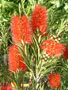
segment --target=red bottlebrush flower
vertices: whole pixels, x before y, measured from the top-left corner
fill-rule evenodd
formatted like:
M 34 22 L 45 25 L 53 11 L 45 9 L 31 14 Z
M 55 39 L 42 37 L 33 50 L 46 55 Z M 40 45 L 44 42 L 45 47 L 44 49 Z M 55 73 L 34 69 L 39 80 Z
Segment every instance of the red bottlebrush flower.
M 14 43 L 17 44 L 21 43 L 21 39 L 22 40 L 27 43 L 30 44 L 32 40 L 32 29 L 31 28 L 29 18 L 28 20 L 27 16 L 23 16 L 22 18 L 19 18 L 19 16 L 13 16 L 11 23 L 11 24 L 12 38 Z
M 65 45 L 63 44 L 58 43 L 53 40 L 47 40 L 42 43 L 45 45 L 41 45 L 41 49 L 46 51 L 47 54 L 49 54 L 49 56 L 53 56 L 54 55 L 58 56 L 62 54 L 65 48 Z
M 65 49 L 65 44 L 56 43 L 55 46 L 55 48 L 54 55 L 59 56 L 57 55 L 62 55 Z
M 16 45 L 12 46 L 10 46 L 9 49 L 8 53 L 9 59 L 8 57 L 9 67 L 10 71 L 16 71 L 17 69 L 21 69 L 22 67 L 22 71 L 25 71 L 26 69 L 26 65 L 25 65 L 23 60 L 21 56 L 19 55 L 21 55 Z
M 12 37 L 14 43 L 16 44 L 20 44 L 21 42 L 22 36 L 22 32 L 21 34 L 22 30 L 21 32 L 22 29 L 21 20 L 19 16 L 13 16 L 11 21 L 11 25 Z
M 11 84 L 10 86 L 7 82 L 5 85 L 1 85 L 1 90 L 13 90 L 11 86 Z
M 38 29 L 36 28 L 41 29 L 39 30 L 43 33 L 46 32 L 47 22 L 47 11 L 45 7 L 43 6 L 37 5 L 35 8 L 34 12 L 33 10 L 32 19 L 32 26 L 33 30 Z
M 30 22 L 27 16 L 24 15 L 22 18 L 22 35 L 23 41 L 29 44 L 31 43 L 32 39 L 32 29 L 30 23 Z
M 13 45 L 15 46 L 11 46 L 9 47 L 8 56 L 9 56 L 8 59 L 10 71 L 17 71 L 15 70 L 19 69 L 19 65 L 18 54 L 17 56 L 18 53 L 17 46 Z
M 66 47 L 64 51 L 63 56 L 65 60 L 68 59 L 68 47 Z
M 48 77 L 49 85 L 54 88 L 57 89 L 55 88 L 60 88 L 61 80 L 61 78 L 59 74 L 55 73 L 54 74 L 50 74 Z

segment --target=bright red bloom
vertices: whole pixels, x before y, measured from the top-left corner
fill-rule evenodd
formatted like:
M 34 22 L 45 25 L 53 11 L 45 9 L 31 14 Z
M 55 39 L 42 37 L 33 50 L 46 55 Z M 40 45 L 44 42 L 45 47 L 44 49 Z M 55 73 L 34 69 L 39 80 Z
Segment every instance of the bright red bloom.
M 47 54 L 49 54 L 49 56 L 53 56 L 54 55 L 58 56 L 62 54 L 65 48 L 65 45 L 63 44 L 58 43 L 53 40 L 47 40 L 43 42 L 43 45 L 41 45 L 41 49 L 46 51 Z
M 37 5 L 35 8 L 34 12 L 33 10 L 32 19 L 32 26 L 33 30 L 38 29 L 36 28 L 41 29 L 39 30 L 43 33 L 46 32 L 47 22 L 47 11 L 45 7 L 43 6 Z
M 23 41 L 29 44 L 31 43 L 32 39 L 32 29 L 30 23 L 30 22 L 27 16 L 24 15 L 22 18 L 22 35 Z
M 57 43 L 56 42 L 55 47 L 54 55 L 59 56 L 57 55 L 62 55 L 65 49 L 65 45 L 60 43 Z
M 25 65 L 23 60 L 21 56 L 20 57 L 21 53 L 19 51 L 17 46 L 15 45 L 9 47 L 8 55 L 9 57 L 8 56 L 9 67 L 10 71 L 16 71 L 17 69 L 21 69 L 22 67 L 22 71 L 25 71 L 26 69 L 26 65 Z
M 11 23 L 11 27 L 12 35 L 13 42 L 16 44 L 20 44 L 21 43 L 21 39 L 22 40 L 27 43 L 30 44 L 32 40 L 32 30 L 30 24 L 30 22 L 27 16 L 23 16 L 21 19 L 19 16 L 13 16 Z
M 63 56 L 65 60 L 68 59 L 68 47 L 66 47 L 64 51 L 64 52 Z
M 22 30 L 21 20 L 19 16 L 13 16 L 11 21 L 11 25 L 12 37 L 14 43 L 16 44 L 20 44 L 21 42 L 22 36 L 22 32 L 21 34 Z
M 10 86 L 7 82 L 6 85 L 1 85 L 1 90 L 13 90 L 11 86 L 11 84 Z
M 59 74 L 55 73 L 54 74 L 50 74 L 48 77 L 49 85 L 54 88 L 57 89 L 55 88 L 60 88 L 61 80 L 61 78 Z

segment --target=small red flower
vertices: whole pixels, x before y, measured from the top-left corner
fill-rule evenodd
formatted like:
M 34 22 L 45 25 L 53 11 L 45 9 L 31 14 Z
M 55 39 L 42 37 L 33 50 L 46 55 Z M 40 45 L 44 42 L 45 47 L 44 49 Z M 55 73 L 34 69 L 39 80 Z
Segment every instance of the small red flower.
M 3 83 L 1 86 L 1 90 L 13 90 L 10 84 L 6 83 L 5 86 Z
M 24 15 L 22 18 L 22 35 L 23 41 L 29 44 L 31 43 L 32 39 L 32 31 L 31 24 L 27 16 Z
M 54 74 L 50 74 L 48 77 L 49 85 L 54 88 L 57 89 L 55 88 L 60 88 L 61 80 L 61 78 L 59 74 L 55 73 Z
M 12 39 L 15 44 L 20 44 L 21 42 L 22 36 L 22 32 L 21 34 L 22 30 L 21 20 L 19 16 L 15 16 L 15 14 L 12 18 L 11 23 L 11 27 L 12 35 Z
M 46 51 L 47 54 L 49 54 L 49 56 L 53 56 L 54 55 L 58 56 L 62 54 L 65 48 L 65 45 L 63 44 L 58 43 L 53 40 L 47 40 L 43 42 L 43 45 L 41 45 L 41 49 Z
M 66 47 L 64 51 L 64 52 L 63 56 L 65 60 L 68 59 L 68 47 Z
M 37 5 L 35 8 L 35 9 L 32 14 L 32 26 L 33 30 L 38 29 L 36 28 L 41 29 L 39 30 L 43 33 L 46 32 L 47 22 L 47 11 L 45 7 L 43 6 Z
M 20 57 L 21 53 L 19 51 L 17 46 L 15 45 L 9 47 L 8 55 L 9 57 L 8 56 L 9 67 L 10 71 L 16 71 L 17 69 L 21 69 L 22 67 L 22 71 L 25 71 L 26 69 L 26 65 L 25 65 L 23 60 L 21 56 Z

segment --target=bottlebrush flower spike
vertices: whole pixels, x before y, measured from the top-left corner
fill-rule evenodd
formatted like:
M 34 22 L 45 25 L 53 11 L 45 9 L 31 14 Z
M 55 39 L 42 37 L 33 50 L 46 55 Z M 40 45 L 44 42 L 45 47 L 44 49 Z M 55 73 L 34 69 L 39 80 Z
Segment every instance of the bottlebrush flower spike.
M 20 53 L 17 46 L 15 45 L 9 47 L 8 55 L 9 57 L 8 56 L 9 67 L 10 71 L 16 71 L 17 69 L 21 69 L 22 67 L 22 71 L 25 71 L 26 69 L 26 65 L 25 65 L 23 60 L 21 56 L 20 57 Z
M 15 14 L 12 18 L 11 23 L 11 27 L 12 35 L 12 39 L 15 44 L 20 44 L 21 42 L 22 37 L 22 33 L 20 32 L 22 32 L 21 29 L 22 31 L 21 20 L 19 16 L 15 16 Z
M 46 32 L 47 22 L 47 11 L 45 7 L 43 6 L 37 5 L 35 8 L 35 9 L 32 14 L 32 24 L 33 30 L 38 29 L 36 28 L 41 29 L 39 30 L 43 33 Z
M 66 47 L 64 51 L 64 52 L 63 56 L 66 61 L 68 58 L 68 47 Z
M 54 74 L 50 74 L 48 77 L 49 85 L 55 89 L 58 88 L 60 88 L 61 80 L 61 78 L 59 74 L 55 73 Z
M 43 42 L 43 45 L 41 45 L 41 49 L 46 51 L 47 54 L 49 54 L 49 56 L 53 56 L 54 55 L 58 56 L 62 54 L 65 48 L 65 45 L 63 44 L 58 43 L 53 40 L 47 40 Z
M 23 41 L 29 44 L 31 43 L 32 39 L 32 29 L 30 23 L 30 22 L 27 16 L 24 15 L 22 18 L 22 35 Z

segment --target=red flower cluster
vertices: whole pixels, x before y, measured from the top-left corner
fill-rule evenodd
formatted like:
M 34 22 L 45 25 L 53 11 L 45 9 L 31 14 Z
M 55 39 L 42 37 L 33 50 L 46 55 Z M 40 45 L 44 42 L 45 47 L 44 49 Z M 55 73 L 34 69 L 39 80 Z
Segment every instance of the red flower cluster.
M 10 84 L 9 86 L 8 82 L 6 85 L 1 85 L 1 90 L 13 90 L 11 86 Z
M 17 44 L 21 43 L 21 39 L 22 40 L 27 43 L 30 44 L 32 40 L 32 34 L 33 30 L 38 29 L 36 28 L 41 29 L 39 30 L 43 33 L 46 32 L 47 22 L 47 11 L 45 7 L 38 5 L 35 7 L 35 9 L 32 15 L 32 21 L 33 22 L 29 21 L 28 17 L 24 15 L 21 19 L 19 16 L 13 16 L 11 21 L 11 25 L 12 37 L 14 43 Z
M 32 29 L 31 29 L 29 20 L 27 16 L 23 16 L 21 19 L 19 16 L 13 16 L 12 21 L 11 19 L 11 24 L 12 38 L 14 43 L 16 44 L 20 44 L 21 43 L 21 39 L 22 40 L 27 43 L 30 44 L 32 40 Z
M 9 47 L 8 56 L 9 56 L 8 59 L 10 71 L 16 71 L 18 69 L 22 69 L 22 71 L 25 71 L 27 69 L 25 64 L 24 63 L 24 62 L 19 51 L 17 46 L 15 45 Z
M 32 14 L 32 24 L 33 30 L 37 29 L 38 28 L 42 33 L 46 32 L 47 22 L 47 11 L 45 7 L 37 5 L 35 8 L 34 12 Z
M 55 73 L 53 74 L 51 74 L 48 76 L 49 84 L 51 87 L 55 88 L 55 89 L 60 87 L 61 82 L 61 78 L 59 74 Z
M 8 55 L 9 54 L 8 56 L 10 57 L 8 59 L 10 71 L 16 71 L 18 69 L 22 68 L 22 70 L 26 70 L 26 66 L 23 61 L 22 56 L 21 58 L 20 53 L 16 45 L 21 43 L 21 39 L 22 40 L 26 43 L 30 44 L 32 40 L 32 36 L 33 30 L 39 28 L 42 33 L 46 32 L 47 22 L 47 11 L 45 7 L 38 5 L 35 7 L 35 9 L 32 15 L 32 21 L 29 20 L 28 17 L 24 15 L 24 16 L 20 18 L 19 16 L 15 16 L 15 14 L 12 18 L 11 23 L 12 39 L 15 45 L 9 47 Z
M 64 51 L 64 52 L 63 56 L 65 60 L 68 59 L 68 47 L 66 47 Z
M 49 54 L 49 56 L 53 56 L 54 55 L 58 56 L 62 54 L 65 48 L 65 45 L 63 44 L 58 43 L 53 40 L 47 40 L 43 42 L 43 45 L 41 45 L 41 49 L 46 51 L 47 54 Z
M 32 14 L 32 21 L 30 21 L 28 17 L 24 15 L 24 16 L 20 18 L 19 16 L 13 16 L 11 22 L 11 23 L 12 39 L 15 45 L 10 46 L 9 49 L 8 54 L 9 58 L 8 59 L 10 71 L 16 71 L 18 69 L 20 70 L 21 68 L 23 72 L 24 71 L 27 69 L 26 65 L 25 65 L 23 60 L 21 56 L 21 53 L 19 51 L 17 46 L 16 45 L 16 44 L 20 44 L 22 39 L 25 43 L 30 44 L 32 40 L 32 35 L 35 30 L 36 29 L 38 28 L 41 32 L 42 33 L 46 33 L 42 36 L 47 35 L 46 29 L 47 27 L 47 11 L 45 7 L 38 5 L 37 5 L 34 10 Z M 62 54 L 63 54 L 65 60 L 66 59 L 68 58 L 68 46 L 65 50 L 65 45 L 57 42 L 54 40 L 50 40 L 52 39 L 48 40 L 47 40 L 42 43 L 41 48 L 42 50 L 46 50 L 44 51 L 50 56 L 54 56 L 52 55 L 58 56 Z M 55 89 L 60 87 L 61 78 L 59 74 L 55 73 L 54 74 L 50 74 L 48 77 L 49 83 L 51 87 L 55 88 Z M 5 86 L 2 85 L 1 88 L 3 90 L 8 90 L 6 89 L 4 88 L 7 88 L 7 85 Z M 8 89 L 10 90 L 11 90 L 13 89 Z

